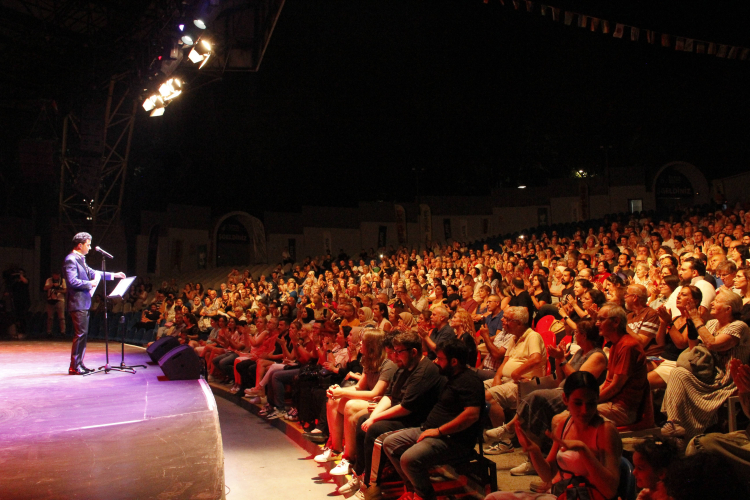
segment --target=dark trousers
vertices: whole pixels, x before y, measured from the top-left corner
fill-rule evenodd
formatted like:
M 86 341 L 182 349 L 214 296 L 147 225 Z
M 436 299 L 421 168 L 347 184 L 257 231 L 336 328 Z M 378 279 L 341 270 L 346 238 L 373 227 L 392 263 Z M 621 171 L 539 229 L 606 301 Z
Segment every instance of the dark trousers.
M 78 369 L 83 363 L 87 342 L 87 336 L 89 324 L 89 310 L 82 310 L 80 311 L 71 311 L 70 314 L 73 326 L 74 333 L 72 347 L 70 369 Z
M 255 385 L 256 369 L 257 365 L 255 360 L 248 359 L 239 362 L 236 366 L 237 371 L 240 375 L 241 379 L 241 383 L 240 385 L 242 390 L 256 386 Z
M 370 477 L 370 471 L 372 463 L 372 457 L 375 441 L 382 433 L 406 428 L 405 424 L 398 420 L 385 420 L 376 422 L 370 426 L 367 432 L 364 432 L 361 427 L 363 422 L 369 418 L 369 415 L 363 415 L 359 420 L 357 424 L 357 445 L 356 447 L 357 453 L 356 457 L 355 472 L 360 475 L 364 473 L 365 484 L 369 485 Z

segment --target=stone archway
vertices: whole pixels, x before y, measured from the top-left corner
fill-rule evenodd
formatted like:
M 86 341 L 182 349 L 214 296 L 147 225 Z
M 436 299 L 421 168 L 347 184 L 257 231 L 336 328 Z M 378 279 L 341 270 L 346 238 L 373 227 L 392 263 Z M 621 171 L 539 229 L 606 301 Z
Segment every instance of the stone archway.
M 216 223 L 213 230 L 214 258 L 216 267 L 229 266 L 245 266 L 267 262 L 266 237 L 263 223 L 257 218 L 243 211 L 235 211 L 223 215 Z
M 663 165 L 654 175 L 651 188 L 655 198 L 657 211 L 668 210 L 706 204 L 710 202 L 710 191 L 708 181 L 698 168 L 688 162 L 676 161 Z

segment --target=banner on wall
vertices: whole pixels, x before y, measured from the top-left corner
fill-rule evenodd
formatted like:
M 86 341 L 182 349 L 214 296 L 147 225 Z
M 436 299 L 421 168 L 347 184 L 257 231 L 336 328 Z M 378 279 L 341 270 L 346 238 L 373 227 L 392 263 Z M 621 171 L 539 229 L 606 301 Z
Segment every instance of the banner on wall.
M 323 236 L 324 254 L 332 254 L 332 239 L 330 231 L 323 231 Z
M 443 223 L 444 231 L 444 235 L 446 242 L 447 242 L 452 239 L 452 234 L 451 219 L 449 218 L 444 218 Z
M 402 205 L 395 205 L 396 224 L 398 245 L 406 245 L 408 240 L 407 235 L 407 226 L 405 210 Z
M 420 214 L 420 225 L 422 237 L 422 241 L 428 249 L 431 245 L 432 241 L 432 223 L 431 210 L 428 204 L 419 204 Z
M 386 247 L 387 243 L 387 226 L 383 225 L 379 225 L 378 236 L 378 241 L 377 246 L 378 248 L 382 248 Z

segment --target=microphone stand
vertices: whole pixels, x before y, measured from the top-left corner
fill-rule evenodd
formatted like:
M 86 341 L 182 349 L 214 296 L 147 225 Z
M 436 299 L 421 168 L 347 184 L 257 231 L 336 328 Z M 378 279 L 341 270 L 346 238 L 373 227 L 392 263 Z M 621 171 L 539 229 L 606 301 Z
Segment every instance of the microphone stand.
M 106 374 L 114 370 L 132 373 L 136 373 L 134 369 L 128 367 L 124 367 L 124 363 L 121 364 L 122 367 L 114 367 L 109 365 L 108 346 L 109 341 L 108 336 L 108 318 L 106 281 L 106 255 L 102 253 L 102 272 L 103 274 L 102 279 L 104 295 L 104 317 L 105 339 L 105 349 L 106 361 L 104 365 L 88 373 L 84 374 L 84 376 L 102 372 Z

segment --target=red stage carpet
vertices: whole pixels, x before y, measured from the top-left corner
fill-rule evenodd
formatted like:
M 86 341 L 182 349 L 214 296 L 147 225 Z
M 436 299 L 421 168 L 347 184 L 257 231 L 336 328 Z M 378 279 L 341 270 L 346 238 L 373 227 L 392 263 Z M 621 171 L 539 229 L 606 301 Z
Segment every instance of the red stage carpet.
M 222 498 L 224 491 L 223 452 L 216 403 L 208 385 L 202 381 L 166 381 L 157 363 L 151 363 L 144 349 L 126 345 L 126 364 L 148 364 L 148 369 L 139 368 L 136 374 L 116 372 L 94 374 L 86 377 L 67 375 L 71 343 L 59 341 L 9 341 L 0 344 L 0 499 L 195 499 L 210 500 Z M 104 365 L 104 343 L 90 343 L 84 362 L 90 369 Z M 120 361 L 119 343 L 110 348 L 110 365 L 117 366 Z

